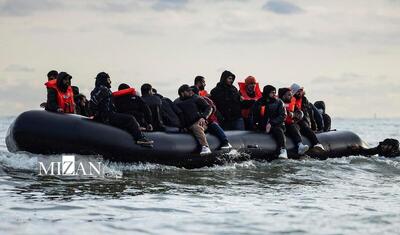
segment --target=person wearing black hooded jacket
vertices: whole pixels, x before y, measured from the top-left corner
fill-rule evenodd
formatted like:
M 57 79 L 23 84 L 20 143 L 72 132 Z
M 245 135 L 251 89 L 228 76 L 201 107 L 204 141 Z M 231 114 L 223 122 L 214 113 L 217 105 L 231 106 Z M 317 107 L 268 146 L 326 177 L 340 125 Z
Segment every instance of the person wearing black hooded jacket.
M 138 123 L 134 116 L 126 114 L 118 113 L 116 111 L 112 97 L 110 76 L 104 72 L 100 72 L 96 77 L 96 81 L 94 90 L 91 93 L 90 107 L 94 115 L 94 120 L 105 124 L 117 127 L 126 131 L 131 134 L 137 144 L 142 145 L 150 146 L 154 142 L 146 138 L 141 131 Z
M 146 83 L 141 86 L 141 97 L 145 103 L 149 106 L 150 109 L 152 114 L 152 118 L 151 125 L 152 125 L 154 130 L 157 131 L 165 131 L 165 127 L 162 118 L 161 114 L 162 110 L 162 100 L 157 96 L 153 94 L 153 89 L 151 85 L 151 84 Z
M 222 116 L 224 120 L 219 120 L 223 129 L 228 130 L 245 130 L 244 123 L 241 113 L 241 103 L 240 94 L 237 88 L 233 84 L 235 76 L 232 72 L 225 70 L 221 75 L 220 81 L 215 88 L 212 89 L 210 93 L 211 94 L 211 98 L 214 102 L 218 110 Z
M 285 127 L 284 125 L 284 121 L 286 117 L 286 112 L 283 101 L 276 97 L 276 88 L 270 85 L 268 85 L 263 88 L 263 93 L 261 98 L 257 100 L 252 109 L 253 115 L 253 123 L 255 124 L 255 128 L 259 130 L 267 133 L 271 133 L 277 144 L 277 150 L 279 153 L 278 157 L 282 159 L 287 159 L 286 142 L 286 138 L 284 134 Z

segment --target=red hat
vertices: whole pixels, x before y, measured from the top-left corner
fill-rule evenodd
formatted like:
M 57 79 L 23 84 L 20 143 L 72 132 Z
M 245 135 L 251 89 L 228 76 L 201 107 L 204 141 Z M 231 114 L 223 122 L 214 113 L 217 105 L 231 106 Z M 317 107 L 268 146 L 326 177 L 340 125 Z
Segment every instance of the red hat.
M 246 85 L 251 84 L 256 84 L 257 82 L 255 78 L 256 77 L 250 76 L 249 76 L 245 79 L 245 83 Z

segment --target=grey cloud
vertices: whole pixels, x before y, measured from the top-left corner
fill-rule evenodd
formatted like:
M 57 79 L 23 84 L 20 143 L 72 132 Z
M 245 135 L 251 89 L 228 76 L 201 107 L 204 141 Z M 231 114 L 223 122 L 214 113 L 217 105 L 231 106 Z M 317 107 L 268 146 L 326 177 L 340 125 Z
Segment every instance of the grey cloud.
M 37 0 L 33 1 L 29 0 L 7 0 L 1 4 L 0 7 L 0 15 L 15 16 L 25 16 L 30 15 L 36 12 L 41 11 L 53 10 L 59 8 L 60 8 L 64 5 L 60 2 L 62 1 L 54 0 Z
M 27 66 L 16 64 L 12 64 L 8 66 L 3 70 L 6 72 L 34 72 L 35 70 L 36 69 Z
M 272 12 L 278 14 L 295 14 L 303 12 L 304 10 L 298 6 L 292 3 L 284 1 L 274 0 L 270 0 L 272 1 L 268 1 L 263 7 L 264 10 Z
M 92 10 L 98 10 L 107 13 L 124 13 L 132 11 L 138 8 L 139 6 L 137 2 L 132 0 L 126 0 L 124 1 L 114 1 L 96 2 L 98 3 L 88 5 L 88 8 Z
M 188 2 L 188 0 L 157 0 L 157 1 L 152 7 L 153 9 L 157 11 L 172 10 L 179 10 L 184 8 Z

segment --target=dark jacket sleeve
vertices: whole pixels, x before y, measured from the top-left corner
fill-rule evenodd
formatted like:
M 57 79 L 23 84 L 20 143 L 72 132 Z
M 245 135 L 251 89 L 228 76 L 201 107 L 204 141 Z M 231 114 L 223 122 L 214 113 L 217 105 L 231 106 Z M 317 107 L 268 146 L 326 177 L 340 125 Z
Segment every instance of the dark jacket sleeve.
M 323 131 L 324 129 L 324 121 L 322 115 L 319 113 L 317 108 L 311 103 L 310 104 L 311 108 L 313 109 L 314 119 L 316 123 L 317 130 L 319 131 Z
M 199 97 L 198 97 L 196 101 L 197 107 L 198 105 L 200 112 L 201 110 L 200 116 L 205 119 L 206 119 L 210 116 L 212 112 L 212 108 L 203 98 Z
M 277 113 L 276 117 L 270 119 L 269 123 L 273 126 L 279 126 L 283 125 L 285 119 L 287 114 L 286 113 L 286 109 L 285 109 L 283 101 L 279 100 L 278 99 Z
M 49 111 L 53 112 L 57 112 L 58 107 L 59 109 L 57 102 L 57 94 L 55 90 L 50 88 L 48 88 L 47 91 L 47 99 L 46 110 Z
M 144 116 L 144 118 L 147 124 L 151 124 L 152 120 L 152 115 L 151 111 L 149 107 L 144 101 L 141 97 L 138 96 L 137 99 L 140 106 L 140 110 L 143 112 Z

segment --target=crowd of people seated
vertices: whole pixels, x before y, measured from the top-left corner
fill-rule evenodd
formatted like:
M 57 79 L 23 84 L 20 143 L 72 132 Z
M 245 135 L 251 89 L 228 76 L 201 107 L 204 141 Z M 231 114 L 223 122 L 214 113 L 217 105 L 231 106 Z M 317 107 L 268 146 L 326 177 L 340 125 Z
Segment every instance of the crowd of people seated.
M 177 91 L 178 97 L 174 101 L 159 94 L 151 84 L 145 83 L 140 87 L 141 95 L 132 87 L 124 83 L 120 84 L 117 91 L 111 92 L 111 77 L 105 72 L 99 72 L 95 78 L 95 86 L 90 95 L 90 101 L 84 95 L 79 92 L 79 88 L 71 85 L 72 77 L 69 73 L 52 70 L 47 74 L 48 80 L 45 84 L 47 88 L 47 102 L 41 104 L 40 106 L 51 112 L 76 114 L 89 117 L 95 121 L 120 128 L 130 133 L 137 144 L 150 147 L 153 145 L 153 141 L 147 138 L 143 132 L 159 131 L 176 132 L 191 132 L 199 144 L 200 155 L 211 153 L 205 133 L 209 132 L 220 140 L 220 149 L 228 149 L 232 148 L 224 131 L 229 130 L 251 130 L 260 131 L 271 135 L 277 143 L 277 152 L 278 158 L 287 159 L 286 142 L 286 135 L 296 144 L 298 154 L 303 155 L 311 148 L 317 148 L 321 151 L 325 151 L 315 133 L 330 131 L 331 125 L 331 117 L 326 113 L 324 101 L 317 101 L 313 104 L 306 99 L 304 87 L 294 83 L 289 87 L 284 87 L 277 90 L 271 85 L 267 85 L 261 90 L 255 77 L 249 76 L 238 84 L 239 90 L 234 86 L 236 75 L 227 70 L 223 72 L 217 85 L 208 93 L 205 89 L 207 80 L 202 76 L 195 76 L 193 87 L 186 84 L 181 85 Z M 311 146 L 306 145 L 302 139 L 303 135 L 311 141 Z

